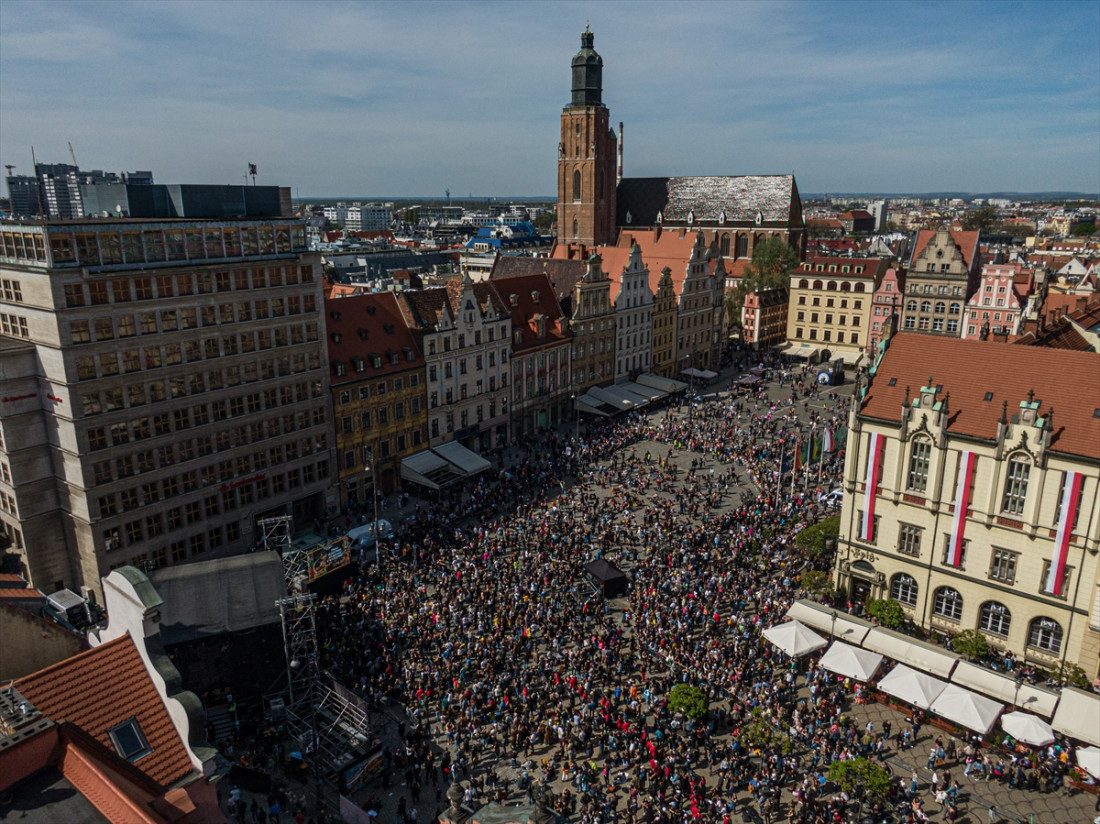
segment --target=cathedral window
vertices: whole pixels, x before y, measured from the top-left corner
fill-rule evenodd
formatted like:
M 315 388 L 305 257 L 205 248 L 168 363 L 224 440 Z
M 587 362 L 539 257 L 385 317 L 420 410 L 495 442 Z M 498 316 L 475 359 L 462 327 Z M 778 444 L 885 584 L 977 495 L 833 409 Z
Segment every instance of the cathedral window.
M 581 175 L 580 170 L 574 170 L 573 175 L 573 200 L 578 203 L 581 199 Z
M 720 240 L 720 254 L 727 257 L 730 253 L 730 235 L 727 233 L 723 233 Z

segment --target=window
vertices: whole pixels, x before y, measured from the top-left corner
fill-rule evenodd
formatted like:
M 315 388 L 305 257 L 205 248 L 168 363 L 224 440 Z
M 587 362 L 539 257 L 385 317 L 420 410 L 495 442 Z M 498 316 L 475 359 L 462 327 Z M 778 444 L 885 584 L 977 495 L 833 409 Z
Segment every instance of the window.
M 986 602 L 981 606 L 979 614 L 979 629 L 988 633 L 1004 637 L 1008 635 L 1011 624 L 1011 613 L 1005 606 L 997 602 Z
M 917 601 L 918 587 L 916 581 L 910 576 L 900 572 L 891 578 L 890 597 L 898 601 L 904 605 L 915 607 Z
M 907 488 L 914 491 L 922 492 L 926 491 L 931 451 L 931 442 L 923 438 L 913 440 L 907 478 Z
M 1017 552 L 993 547 L 989 575 L 990 579 L 1002 582 L 1010 585 L 1014 583 L 1018 556 Z
M 574 202 L 579 202 L 581 199 L 581 174 L 579 170 L 574 170 L 573 175 L 573 198 Z
M 1052 654 L 1056 654 L 1060 651 L 1063 633 L 1060 625 L 1054 620 L 1044 617 L 1040 617 L 1033 620 L 1029 625 L 1027 641 L 1028 646 Z
M 1018 456 L 1013 456 L 1008 463 L 1001 511 L 1012 514 L 1023 514 L 1026 500 L 1027 488 L 1030 470 L 1030 464 L 1025 458 Z
M 899 523 L 899 531 L 897 549 L 899 553 L 915 556 L 919 556 L 921 540 L 923 529 L 915 525 Z
M 119 755 L 132 763 L 152 752 L 136 718 L 131 718 L 107 732 Z
M 950 587 L 940 587 L 935 593 L 933 607 L 933 614 L 939 617 L 958 622 L 961 618 L 963 601 L 962 597 L 958 591 Z
M 1054 592 L 1047 589 L 1048 578 L 1050 571 L 1050 559 L 1043 560 L 1041 574 L 1039 580 L 1039 593 L 1047 595 L 1052 595 L 1056 597 L 1065 598 L 1069 589 L 1069 583 L 1072 575 L 1073 567 L 1066 565 L 1064 572 L 1063 577 L 1059 591 Z
M 948 565 L 948 556 L 950 545 L 951 537 L 950 533 L 943 533 L 944 538 L 943 545 L 943 549 L 941 557 L 941 564 Z M 960 564 L 958 568 L 961 570 L 965 569 L 966 556 L 969 545 L 969 539 L 964 538 L 962 542 L 962 547 L 960 555 Z

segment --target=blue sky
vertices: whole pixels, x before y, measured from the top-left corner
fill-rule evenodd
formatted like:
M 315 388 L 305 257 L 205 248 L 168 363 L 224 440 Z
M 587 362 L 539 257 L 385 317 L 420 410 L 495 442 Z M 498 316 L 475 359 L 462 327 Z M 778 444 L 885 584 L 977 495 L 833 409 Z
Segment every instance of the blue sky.
M 0 162 L 28 171 L 32 143 L 40 161 L 67 162 L 69 139 L 83 168 L 152 169 L 160 182 L 240 182 L 248 160 L 258 163 L 261 182 L 295 186 L 301 196 L 380 195 L 553 194 L 559 113 L 569 96 L 569 63 L 587 18 L 605 62 L 604 97 L 614 122 L 625 121 L 627 175 L 795 173 L 802 191 L 1100 190 L 1100 2 L 994 3 L 709 2 L 705 3 L 278 3 L 236 2 L 24 3 L 6 0 L 0 6 Z

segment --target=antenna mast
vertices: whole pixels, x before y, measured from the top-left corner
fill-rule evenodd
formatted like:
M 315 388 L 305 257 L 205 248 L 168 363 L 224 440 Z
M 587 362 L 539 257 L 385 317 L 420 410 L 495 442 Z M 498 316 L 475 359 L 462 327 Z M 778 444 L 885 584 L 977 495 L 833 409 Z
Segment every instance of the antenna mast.
M 75 154 L 71 141 L 68 141 L 67 143 L 72 161 L 74 166 L 79 167 Z

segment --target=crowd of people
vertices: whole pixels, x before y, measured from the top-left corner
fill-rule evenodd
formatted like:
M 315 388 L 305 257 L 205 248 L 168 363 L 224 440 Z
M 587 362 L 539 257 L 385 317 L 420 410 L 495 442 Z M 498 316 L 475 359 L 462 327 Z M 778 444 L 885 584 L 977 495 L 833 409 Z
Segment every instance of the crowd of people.
M 843 793 L 825 777 L 830 762 L 861 756 L 877 760 L 917 739 L 920 721 L 899 733 L 856 723 L 850 713 L 856 686 L 806 661 L 786 658 L 761 636 L 801 594 L 798 576 L 815 564 L 793 541 L 798 530 L 826 515 L 822 494 L 833 486 L 844 464 L 841 450 L 822 455 L 821 464 L 795 472 L 794 451 L 812 426 L 843 427 L 847 404 L 837 396 L 819 396 L 811 372 L 785 376 L 780 397 L 765 384 L 675 401 L 666 410 L 590 424 L 583 434 L 548 432 L 511 450 L 501 467 L 461 490 L 446 491 L 403 523 L 393 552 L 348 580 L 339 596 L 321 600 L 317 615 L 323 668 L 378 710 L 403 707 L 397 745 L 386 747 L 382 786 L 399 788 L 398 821 L 436 820 L 450 784 L 461 781 L 467 805 L 527 798 L 582 824 L 726 822 L 748 808 L 767 822 L 928 821 L 916 776 L 896 780 L 885 797 Z M 595 557 L 611 561 L 631 578 L 629 596 L 616 603 L 604 599 L 582 570 Z M 927 789 L 948 821 L 959 816 L 961 770 L 954 776 L 941 765 L 966 758 L 961 750 L 937 762 L 936 783 Z M 697 720 L 670 707 L 669 692 L 678 683 L 700 688 L 710 709 Z M 773 731 L 772 747 L 759 744 L 759 727 Z

